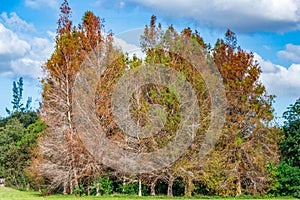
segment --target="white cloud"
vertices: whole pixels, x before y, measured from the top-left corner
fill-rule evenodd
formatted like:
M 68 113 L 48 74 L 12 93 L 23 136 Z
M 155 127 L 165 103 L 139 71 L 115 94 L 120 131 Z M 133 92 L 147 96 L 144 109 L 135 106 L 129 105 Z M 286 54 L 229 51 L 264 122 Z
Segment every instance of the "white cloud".
M 34 78 L 39 78 L 43 77 L 43 74 L 41 70 L 41 65 L 42 67 L 43 62 L 42 62 L 25 57 L 20 59 L 11 61 L 11 67 L 13 74 L 17 74 L 17 75 L 29 77 Z
M 269 94 L 273 94 L 277 96 L 279 97 L 277 98 L 299 98 L 300 96 L 300 64 L 293 64 L 288 68 L 286 68 L 282 66 L 274 64 L 269 61 L 264 60 L 261 56 L 255 53 L 254 54 L 255 58 L 259 63 L 262 68 L 262 73 L 260 79 L 265 86 Z
M 50 55 L 53 49 L 53 44 L 47 39 L 30 36 L 24 37 L 27 39 L 20 39 L 19 34 L 10 30 L 0 23 L 0 76 L 11 76 L 15 75 L 34 78 L 42 77 L 43 75 L 41 68 L 42 65 Z
M 145 54 L 144 54 L 139 46 L 139 41 L 140 37 L 143 32 L 143 29 L 132 29 L 118 34 L 115 36 L 113 42 L 115 46 L 121 49 L 124 53 L 127 52 L 131 58 L 134 54 L 139 58 L 145 58 Z
M 44 75 L 41 69 L 41 67 L 44 63 L 49 57 L 53 50 L 53 45 L 48 39 L 35 37 L 33 38 L 32 38 L 30 43 L 31 47 L 31 49 L 27 54 L 27 55 L 20 59 L 11 62 L 11 66 L 14 72 L 23 76 L 27 76 L 35 78 L 40 78 Z
M 285 1 L 273 0 L 227 0 L 184 0 L 186 1 L 178 0 L 130 0 L 144 5 L 153 9 L 161 14 L 176 17 L 188 17 L 194 19 L 200 23 L 225 28 L 229 28 L 244 32 L 252 32 L 260 30 L 263 31 L 275 31 L 282 32 L 288 30 L 298 29 L 300 26 L 300 0 L 283 0 Z
M 42 64 L 47 60 L 53 50 L 53 44 L 48 39 L 36 37 L 23 31 L 18 30 L 24 30 L 31 31 L 35 30 L 33 25 L 28 23 L 20 18 L 18 16 L 16 13 L 11 13 L 9 18 L 6 13 L 2 13 L 1 16 L 5 24 L 5 25 L 0 22 L 0 76 L 12 76 L 16 75 L 21 76 L 35 78 L 42 77 L 43 75 L 41 68 Z M 22 29 L 18 28 L 20 26 L 24 27 Z
M 38 9 L 42 7 L 49 7 L 54 9 L 58 8 L 58 1 L 56 0 L 25 0 L 25 5 L 34 9 Z
M 19 75 L 22 76 L 26 76 L 34 78 L 40 78 L 44 76 L 44 73 L 43 73 L 41 68 L 44 63 L 49 57 L 53 50 L 53 45 L 48 39 L 35 37 L 31 38 L 30 45 L 31 47 L 29 52 L 23 57 L 19 59 L 13 60 L 11 62 L 11 68 L 14 73 Z
M 4 25 L 0 23 L 0 57 L 2 60 L 5 59 L 15 59 L 24 56 L 26 52 L 30 49 L 30 45 L 25 41 L 20 39 L 15 33 L 5 27 L 4 26 Z
M 124 8 L 125 4 L 125 2 L 124 1 L 120 1 L 119 4 L 119 8 L 122 8 L 120 9 Z
M 56 33 L 52 31 L 49 31 L 48 29 L 47 33 L 50 38 L 54 39 L 56 37 Z
M 35 31 L 35 26 L 34 28 L 33 24 L 29 24 L 25 21 L 20 18 L 19 17 L 15 12 L 11 12 L 8 17 L 7 12 L 3 12 L 1 15 L 1 17 L 4 21 L 5 25 L 10 28 L 21 31 Z
M 278 52 L 277 54 L 280 58 L 288 60 L 295 62 L 300 62 L 300 45 L 287 44 L 286 47 L 286 49 Z
M 126 1 L 124 0 L 117 0 L 113 1 L 109 0 L 98 0 L 94 1 L 91 5 L 94 7 L 99 7 L 107 9 L 123 9 L 126 5 Z
M 133 44 L 131 44 L 120 38 L 116 37 L 115 37 L 113 42 L 114 46 L 115 46 L 121 49 L 124 53 L 126 52 L 130 54 L 134 54 L 134 53 L 138 55 L 142 55 L 143 54 L 140 48 L 137 46 Z

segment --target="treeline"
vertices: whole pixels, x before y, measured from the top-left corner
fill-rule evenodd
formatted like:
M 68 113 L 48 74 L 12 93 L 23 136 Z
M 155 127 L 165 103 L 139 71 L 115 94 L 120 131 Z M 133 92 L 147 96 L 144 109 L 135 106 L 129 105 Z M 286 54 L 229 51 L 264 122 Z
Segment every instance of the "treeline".
M 71 10 L 66 0 L 61 7 L 61 12 L 58 24 L 55 50 L 43 67 L 47 75 L 43 80 L 42 106 L 38 114 L 19 102 L 22 97 L 22 84 L 13 83 L 13 106 L 15 110 L 9 112 L 10 116 L 0 121 L 1 149 L 1 176 L 5 177 L 7 185 L 22 188 L 29 187 L 49 193 L 57 193 L 87 195 L 103 195 L 115 193 L 147 195 L 166 194 L 170 196 L 213 195 L 227 196 L 254 195 L 289 195 L 300 197 L 299 141 L 300 135 L 300 99 L 284 113 L 285 123 L 282 129 L 273 125 L 273 96 L 266 93 L 265 87 L 258 81 L 262 70 L 252 54 L 241 49 L 237 44 L 236 35 L 228 29 L 224 39 L 219 39 L 213 47 L 205 42 L 198 32 L 187 28 L 178 33 L 171 25 L 165 32 L 154 16 L 145 28 L 141 41 L 141 47 L 146 56 L 143 61 L 135 56 L 130 57 L 114 47 L 112 34 L 104 34 L 104 23 L 89 10 L 84 14 L 81 25 L 74 26 L 70 18 Z M 99 161 L 82 139 L 74 119 L 74 90 L 77 75 L 86 59 L 96 49 L 97 56 L 104 60 L 112 60 L 107 66 L 100 79 L 95 94 L 95 113 L 103 130 L 99 130 L 115 145 L 116 144 L 126 151 L 136 153 L 149 153 L 165 147 L 176 137 L 176 132 L 184 118 L 176 91 L 158 84 L 145 84 L 131 95 L 129 108 L 133 121 L 144 127 L 151 123 L 148 114 L 153 111 L 151 105 L 156 104 L 162 105 L 164 109 L 164 127 L 156 134 L 146 137 L 141 137 L 125 134 L 114 118 L 111 102 L 112 92 L 118 81 L 129 70 L 138 70 L 140 65 L 151 65 L 160 64 L 180 72 L 194 89 L 200 113 L 194 137 L 190 145 L 179 159 L 169 165 L 144 173 L 128 173 L 106 165 Z M 178 52 L 183 52 L 197 57 L 201 61 L 213 61 L 221 75 L 225 91 L 226 103 L 225 121 L 222 127 L 220 138 L 214 147 L 203 157 L 199 156 L 205 135 L 210 126 L 213 104 L 219 96 L 211 96 L 203 77 L 193 65 L 179 54 L 174 53 L 174 45 Z M 191 45 L 194 41 L 198 45 Z M 90 88 L 83 88 L 85 92 Z M 82 93 L 83 102 L 85 97 Z

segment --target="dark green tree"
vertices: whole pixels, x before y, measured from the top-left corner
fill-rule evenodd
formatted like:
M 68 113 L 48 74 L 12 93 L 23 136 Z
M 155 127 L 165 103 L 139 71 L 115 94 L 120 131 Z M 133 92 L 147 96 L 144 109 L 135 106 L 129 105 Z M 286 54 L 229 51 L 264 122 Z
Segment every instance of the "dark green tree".
M 23 91 L 23 79 L 24 78 L 20 77 L 18 82 L 16 83 L 14 80 L 13 85 L 13 101 L 11 102 L 13 105 L 13 110 L 19 111 L 23 107 L 23 103 L 21 103 L 22 98 L 23 94 L 22 95 Z
M 291 165 L 292 166 L 300 166 L 300 99 L 296 100 L 295 104 L 288 107 L 286 112 L 284 112 L 283 117 L 285 120 L 283 128 L 283 139 L 280 146 L 282 155 L 282 160 Z
M 34 123 L 38 118 L 37 112 L 33 111 L 28 111 L 24 112 L 15 112 L 13 113 L 9 116 L 0 120 L 0 127 L 4 127 L 11 119 L 16 119 L 21 123 L 22 123 L 25 128 L 27 128 L 29 125 Z
M 13 108 L 14 109 L 10 110 L 7 107 L 6 110 L 7 114 L 10 115 L 14 113 L 15 112 L 24 112 L 30 110 L 30 107 L 32 100 L 31 96 L 30 98 L 29 96 L 25 106 L 25 108 L 23 102 L 22 104 L 23 94 L 23 79 L 24 78 L 20 77 L 18 82 L 13 81 L 13 89 L 12 87 L 13 95 L 13 100 L 11 101 Z
M 31 182 L 27 175 L 28 171 L 27 169 L 30 165 L 32 157 L 36 155 L 34 151 L 37 145 L 38 137 L 42 132 L 45 128 L 45 124 L 41 121 L 37 120 L 26 128 L 24 126 L 17 118 L 10 118 L 5 126 L 0 128 L 0 177 L 5 177 L 6 180 L 5 184 L 9 186 L 13 186 L 19 188 L 28 188 Z
M 0 127 L 5 127 L 12 119 L 16 119 L 18 121 L 26 128 L 31 124 L 35 122 L 38 119 L 37 112 L 32 110 L 30 106 L 31 104 L 32 98 L 30 97 L 29 96 L 25 106 L 25 108 L 23 102 L 22 104 L 23 92 L 23 79 L 24 78 L 20 77 L 18 82 L 13 81 L 13 85 L 12 92 L 13 92 L 12 97 L 13 100 L 11 101 L 12 105 L 12 110 L 7 109 L 6 107 L 6 111 L 9 116 L 5 117 L 0 120 Z
M 25 131 L 23 125 L 16 119 L 11 119 L 7 124 L 6 126 L 1 128 L 0 131 L 0 173 L 1 177 L 5 177 L 6 179 L 6 185 L 10 185 L 10 186 L 14 185 L 18 187 L 24 182 L 24 178 L 19 172 L 20 164 L 18 156 L 18 149 L 17 144 L 21 139 L 24 132 Z
M 278 193 L 283 196 L 290 195 L 300 198 L 300 97 L 294 104 L 289 106 L 286 112 L 284 112 L 283 117 L 285 120 L 283 128 L 283 138 L 280 144 L 281 154 L 281 162 L 277 169 L 277 173 L 279 178 L 278 181 Z

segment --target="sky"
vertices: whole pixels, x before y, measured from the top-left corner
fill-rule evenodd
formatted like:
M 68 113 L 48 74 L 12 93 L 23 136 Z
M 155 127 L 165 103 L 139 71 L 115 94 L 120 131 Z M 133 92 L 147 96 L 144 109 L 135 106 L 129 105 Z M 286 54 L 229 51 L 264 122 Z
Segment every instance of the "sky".
M 126 36 L 134 30 L 138 32 L 149 23 L 151 15 L 156 15 L 158 20 L 165 28 L 172 24 L 178 32 L 187 27 L 197 30 L 207 43 L 214 45 L 218 37 L 223 39 L 225 31 L 229 28 L 237 34 L 238 44 L 244 49 L 253 53 L 262 70 L 260 80 L 266 87 L 268 93 L 276 96 L 274 107 L 278 122 L 282 123 L 282 113 L 300 97 L 300 0 L 178 0 L 86 0 L 82 1 L 68 0 L 72 11 L 73 24 L 79 24 L 85 11 L 90 10 L 96 15 L 105 20 L 105 32 L 112 31 L 114 35 Z M 0 4 L 0 116 L 5 117 L 6 113 L 5 108 L 11 109 L 12 93 L 12 83 L 23 76 L 24 82 L 24 99 L 30 96 L 33 100 L 33 107 L 37 108 L 41 99 L 42 91 L 40 81 L 44 74 L 41 67 L 51 55 L 54 49 L 54 40 L 59 14 L 59 10 L 62 0 L 2 0 Z M 127 40 L 126 45 L 128 46 L 131 41 Z

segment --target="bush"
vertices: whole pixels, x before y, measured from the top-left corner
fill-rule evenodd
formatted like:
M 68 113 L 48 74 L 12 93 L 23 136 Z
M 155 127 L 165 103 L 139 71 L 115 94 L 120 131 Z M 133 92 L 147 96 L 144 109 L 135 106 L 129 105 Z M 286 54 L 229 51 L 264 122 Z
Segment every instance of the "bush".
M 181 179 L 177 179 L 174 181 L 173 188 L 173 195 L 176 196 L 183 196 L 185 191 L 185 188 L 184 184 L 183 184 Z
M 85 189 L 82 183 L 80 183 L 79 186 L 80 187 L 73 190 L 75 191 L 73 191 L 75 195 L 80 196 L 85 196 Z
M 108 195 L 112 194 L 113 190 L 114 190 L 113 181 L 109 179 L 108 175 L 107 177 L 97 177 L 95 178 L 93 183 L 90 188 L 91 188 L 91 195 L 97 195 L 95 196 L 104 195 Z
M 136 183 L 131 183 L 127 184 L 124 184 L 126 185 L 120 184 L 118 186 L 117 192 L 124 194 L 132 195 L 136 195 L 138 192 L 138 184 Z
M 279 195 L 284 196 L 293 196 L 299 198 L 300 198 L 300 168 L 291 166 L 288 164 L 284 162 L 283 162 L 277 167 L 279 179 L 278 181 L 279 183 L 278 187 L 278 191 Z

